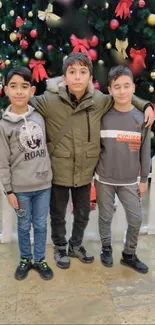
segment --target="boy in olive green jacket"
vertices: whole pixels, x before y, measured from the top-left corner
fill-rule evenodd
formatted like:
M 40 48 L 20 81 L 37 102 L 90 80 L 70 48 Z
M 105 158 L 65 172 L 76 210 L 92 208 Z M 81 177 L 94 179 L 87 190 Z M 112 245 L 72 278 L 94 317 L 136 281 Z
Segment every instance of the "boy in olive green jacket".
M 57 266 L 61 268 L 68 268 L 70 264 L 69 256 L 76 257 L 84 263 L 92 263 L 94 259 L 93 255 L 89 255 L 85 248 L 81 246 L 85 229 L 88 223 L 90 208 L 90 184 L 92 180 L 94 170 L 98 161 L 100 152 L 100 118 L 113 106 L 113 100 L 111 96 L 94 89 L 92 82 L 92 75 L 93 69 L 91 61 L 85 53 L 71 53 L 64 62 L 63 67 L 63 78 L 54 79 L 48 80 L 47 89 L 43 95 L 35 97 L 29 102 L 44 116 L 46 125 L 48 146 L 53 172 L 53 180 L 52 195 L 50 209 L 51 218 L 52 238 L 54 245 L 54 256 Z M 72 235 L 69 241 L 69 245 L 68 254 L 66 249 L 67 243 L 65 236 L 66 235 L 65 218 L 70 189 L 74 208 L 74 218 Z M 133 96 L 133 104 L 143 111 L 150 104 Z M 148 107 L 145 112 L 145 116 L 149 124 L 153 121 L 152 107 Z

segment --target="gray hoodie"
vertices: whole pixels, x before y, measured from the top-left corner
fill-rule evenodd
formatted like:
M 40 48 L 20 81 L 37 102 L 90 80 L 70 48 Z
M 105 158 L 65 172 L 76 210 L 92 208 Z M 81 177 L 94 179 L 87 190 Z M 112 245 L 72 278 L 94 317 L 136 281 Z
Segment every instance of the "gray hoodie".
M 6 191 L 7 192 L 11 191 L 15 192 L 25 192 L 36 191 L 46 189 L 51 187 L 52 174 L 49 156 L 46 144 L 46 137 L 44 120 L 40 114 L 34 111 L 34 107 L 28 106 L 28 111 L 24 114 L 20 115 L 10 112 L 10 105 L 3 114 L 2 119 L 0 122 L 0 177 Z

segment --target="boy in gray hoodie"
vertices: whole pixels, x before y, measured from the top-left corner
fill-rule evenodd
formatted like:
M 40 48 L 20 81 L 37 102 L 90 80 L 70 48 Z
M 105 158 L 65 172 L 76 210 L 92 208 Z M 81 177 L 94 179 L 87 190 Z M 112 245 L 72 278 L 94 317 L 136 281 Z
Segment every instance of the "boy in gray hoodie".
M 20 280 L 25 278 L 32 267 L 37 271 L 43 279 L 48 280 L 53 277 L 53 273 L 51 269 L 48 265 L 45 259 L 47 224 L 47 218 L 51 192 L 51 186 L 52 174 L 49 157 L 46 144 L 46 140 L 44 120 L 39 113 L 35 112 L 33 107 L 29 106 L 28 102 L 35 92 L 35 88 L 32 84 L 31 72 L 28 68 L 22 67 L 16 67 L 7 74 L 5 82 L 5 92 L 12 104 L 6 109 L 0 122 L 0 175 L 9 203 L 16 211 L 18 223 L 18 239 L 21 259 L 15 273 L 15 279 Z M 30 240 L 30 232 L 31 224 L 33 225 L 34 233 L 34 262 L 32 265 L 32 254 Z
M 147 179 L 150 168 L 150 132 L 148 128 L 145 128 L 144 117 L 143 113 L 133 106 L 131 102 L 135 87 L 132 73 L 129 68 L 122 66 L 118 66 L 111 69 L 109 73 L 109 91 L 112 95 L 114 99 L 114 107 L 101 119 L 101 129 L 100 133 L 101 141 L 101 149 L 100 158 L 95 172 L 97 195 L 97 201 L 99 208 L 99 229 L 102 245 L 101 256 L 101 261 L 105 266 L 109 267 L 113 265 L 111 238 L 111 225 L 114 209 L 114 199 L 116 192 L 125 210 L 128 226 L 125 245 L 122 254 L 121 264 L 128 266 L 142 273 L 148 273 L 148 267 L 142 262 L 138 258 L 135 254 L 136 250 L 139 232 L 142 221 L 142 217 L 140 197 L 143 196 L 147 189 Z M 140 184 L 137 183 L 137 176 L 141 176 Z

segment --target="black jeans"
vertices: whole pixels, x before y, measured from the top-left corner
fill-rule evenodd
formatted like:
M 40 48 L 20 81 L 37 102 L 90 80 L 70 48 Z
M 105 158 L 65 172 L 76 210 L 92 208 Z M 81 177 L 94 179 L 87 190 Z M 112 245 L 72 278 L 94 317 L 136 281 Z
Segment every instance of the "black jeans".
M 78 246 L 81 245 L 83 238 L 85 229 L 88 223 L 90 210 L 90 184 L 84 186 L 78 187 L 69 187 L 61 186 L 53 184 L 52 187 L 52 193 L 50 206 L 51 224 L 52 234 L 52 238 L 54 245 L 62 246 L 67 244 L 66 237 L 65 239 L 66 233 L 66 223 L 65 218 L 66 214 L 66 210 L 69 198 L 69 189 L 71 189 L 72 200 L 74 209 L 74 219 L 73 224 L 72 235 L 70 239 L 70 243 L 74 246 Z

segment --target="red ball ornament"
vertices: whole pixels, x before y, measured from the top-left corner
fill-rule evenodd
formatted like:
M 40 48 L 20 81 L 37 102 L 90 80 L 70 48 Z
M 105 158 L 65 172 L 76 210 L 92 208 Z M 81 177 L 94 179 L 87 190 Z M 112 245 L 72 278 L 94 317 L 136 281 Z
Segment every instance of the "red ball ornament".
M 95 35 L 93 36 L 92 37 L 89 41 L 90 46 L 92 47 L 96 47 L 97 46 L 99 41 L 97 36 Z
M 96 50 L 92 49 L 90 49 L 89 51 L 88 49 L 88 54 L 89 56 L 92 61 L 96 61 L 97 59 L 97 54 Z
M 32 29 L 34 30 L 31 30 L 30 35 L 32 38 L 36 38 L 38 35 L 38 33 L 36 29 Z
M 27 49 L 29 45 L 27 40 L 22 39 L 20 42 L 20 47 L 23 49 Z
M 51 44 L 47 45 L 47 50 L 50 51 L 53 49 L 53 45 L 49 45 Z
M 5 61 L 1 60 L 3 61 L 0 61 L 0 70 L 1 70 L 5 69 Z
M 116 19 L 112 19 L 110 22 L 110 29 L 112 30 L 116 30 L 119 26 L 119 21 Z
M 100 85 L 98 81 L 96 81 L 92 84 L 94 84 L 95 89 L 100 90 Z
M 1 90 L 0 88 L 0 96 L 2 96 L 3 92 L 2 88 Z
M 17 32 L 16 35 L 19 40 L 21 40 L 22 36 L 23 35 L 19 32 Z
M 139 8 L 143 8 L 145 5 L 145 1 L 143 0 L 139 0 L 138 4 Z

